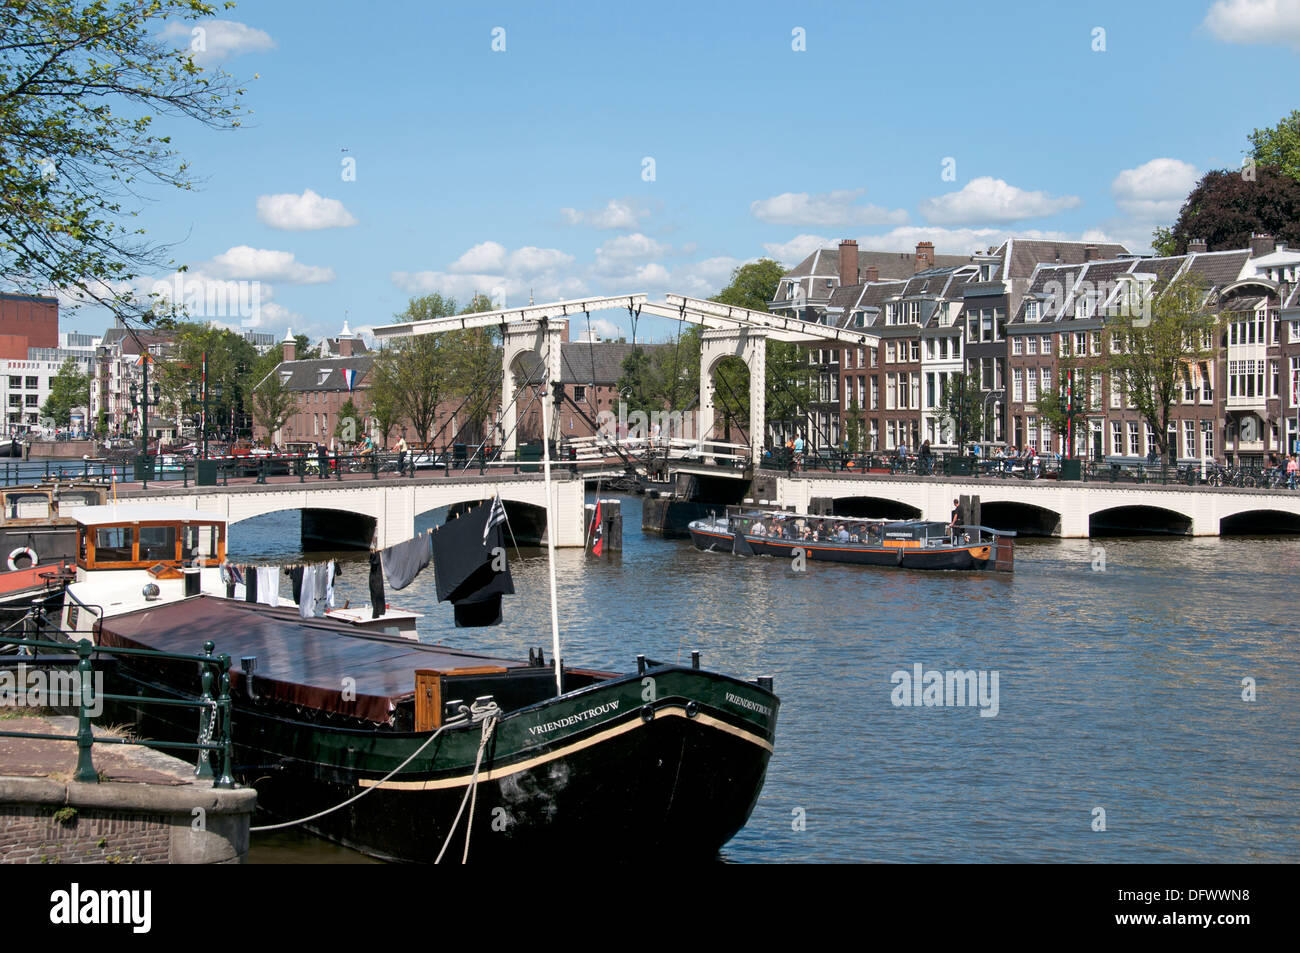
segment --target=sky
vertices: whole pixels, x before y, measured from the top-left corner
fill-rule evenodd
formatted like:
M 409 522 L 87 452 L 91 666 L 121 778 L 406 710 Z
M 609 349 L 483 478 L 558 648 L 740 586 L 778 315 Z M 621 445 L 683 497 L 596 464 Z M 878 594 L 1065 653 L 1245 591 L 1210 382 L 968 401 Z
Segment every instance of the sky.
M 389 323 L 411 297 L 436 291 L 464 302 L 479 291 L 506 305 L 618 293 L 714 295 L 739 264 L 767 256 L 791 267 L 813 250 L 854 237 L 864 249 L 907 251 L 929 239 L 940 254 L 967 254 L 1014 236 L 1119 241 L 1145 252 L 1155 225 L 1172 223 L 1186 194 L 1205 170 L 1240 166 L 1250 130 L 1274 125 L 1300 104 L 1300 0 L 1149 0 L 1079 4 L 1008 3 L 536 3 L 480 4 L 245 0 L 210 22 L 170 24 L 160 35 L 244 84 L 245 126 L 223 132 L 163 121 L 199 182 L 194 192 L 151 192 L 138 221 L 189 270 L 180 286 L 170 270 L 137 282 L 147 293 L 160 281 L 205 319 L 316 336 Z M 98 332 L 107 324 L 102 310 L 62 311 L 62 329 Z M 593 314 L 592 330 L 607 337 L 631 333 L 626 311 Z M 672 323 L 647 317 L 638 326 L 638 339 L 670 336 Z M 211 281 L 241 282 L 224 304 L 201 291 Z

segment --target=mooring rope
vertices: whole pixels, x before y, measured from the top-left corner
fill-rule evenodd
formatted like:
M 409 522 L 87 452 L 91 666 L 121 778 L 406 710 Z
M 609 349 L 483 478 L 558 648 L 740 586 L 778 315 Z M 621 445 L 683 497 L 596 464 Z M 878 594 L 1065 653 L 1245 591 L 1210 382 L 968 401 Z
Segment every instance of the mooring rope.
M 250 827 L 250 833 L 275 830 L 295 826 L 321 818 L 355 802 L 375 790 L 401 771 L 417 757 L 447 729 L 472 724 L 471 712 L 465 709 L 457 718 L 442 725 L 414 752 L 404 761 L 373 785 L 335 806 L 312 815 L 295 820 L 278 824 Z M 495 719 L 498 710 L 485 709 L 489 713 L 489 717 Z M 479 760 L 481 760 L 484 741 L 480 744 Z M 473 775 L 477 778 L 478 764 Z
M 472 829 L 472 819 L 475 812 L 478 778 L 485 749 L 493 733 L 499 712 L 494 702 L 489 706 L 481 710 L 488 712 L 482 723 L 482 731 L 473 774 L 470 783 L 442 847 L 434 863 L 440 863 L 458 827 L 467 801 L 471 804 L 466 826 L 465 844 L 461 864 L 467 863 Z

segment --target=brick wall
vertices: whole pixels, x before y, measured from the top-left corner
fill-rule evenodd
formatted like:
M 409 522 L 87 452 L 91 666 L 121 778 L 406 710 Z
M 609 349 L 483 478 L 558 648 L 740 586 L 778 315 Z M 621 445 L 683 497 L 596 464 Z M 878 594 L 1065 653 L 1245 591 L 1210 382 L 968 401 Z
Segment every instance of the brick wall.
M 61 820 L 55 815 L 60 809 L 53 806 L 2 804 L 0 808 L 0 864 L 44 863 L 167 863 L 169 859 L 171 829 L 167 816 L 160 814 L 142 814 L 87 808 L 75 809 L 75 813 Z

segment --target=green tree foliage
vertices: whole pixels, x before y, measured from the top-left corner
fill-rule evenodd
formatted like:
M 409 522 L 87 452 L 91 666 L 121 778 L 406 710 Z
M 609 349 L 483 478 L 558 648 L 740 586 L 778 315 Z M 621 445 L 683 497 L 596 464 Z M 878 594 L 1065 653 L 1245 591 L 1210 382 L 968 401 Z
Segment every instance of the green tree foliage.
M 255 386 L 251 391 L 251 413 L 255 424 L 267 431 L 268 441 L 273 441 L 276 433 L 294 412 L 297 404 L 296 396 L 285 387 L 281 374 L 272 369 Z
M 89 377 L 82 371 L 81 364 L 69 357 L 50 381 L 50 393 L 41 409 L 41 417 L 52 421 L 54 426 L 65 427 L 70 426 L 72 409 L 89 406 Z
M 984 393 L 977 382 L 963 373 L 958 373 L 945 380 L 940 399 L 940 405 L 951 429 L 954 441 L 962 453 L 970 442 L 980 440 L 984 432 Z
M 198 415 L 201 411 L 204 354 L 207 356 L 208 415 L 210 431 L 218 430 L 217 422 L 251 413 L 248 396 L 258 381 L 248 379 L 264 362 L 252 344 L 232 330 L 187 322 L 176 325 L 172 344 L 165 360 L 153 366 L 151 373 L 159 383 L 162 400 L 176 414 Z M 278 356 L 280 351 L 273 348 L 272 352 Z
M 153 317 L 148 305 L 130 292 L 130 280 L 168 264 L 165 245 L 152 244 L 130 221 L 138 204 L 154 187 L 193 189 L 189 168 L 155 125 L 160 118 L 221 129 L 239 126 L 238 90 L 225 72 L 201 70 L 187 49 L 178 49 L 160 37 L 166 23 L 192 21 L 215 14 L 218 5 L 191 0 L 133 0 L 8 2 L 0 4 L 0 280 L 30 294 L 67 287 L 125 317 Z
M 1162 457 L 1167 454 L 1170 411 L 1190 377 L 1191 364 L 1211 357 L 1218 319 L 1205 306 L 1205 288 L 1195 276 L 1183 275 L 1166 287 L 1150 301 L 1147 315 L 1136 309 L 1108 319 L 1103 350 L 1106 366 L 1114 381 L 1150 427 Z
M 1300 110 L 1294 110 L 1275 126 L 1267 129 L 1255 129 L 1248 137 L 1251 144 L 1250 156 L 1258 166 L 1274 167 L 1282 174 L 1300 183 Z
M 470 329 L 412 336 L 395 340 L 378 353 L 371 370 L 370 402 L 410 422 L 420 444 L 450 442 L 461 434 L 433 433 L 440 403 L 455 399 L 465 409 L 457 424 L 484 418 L 496 394 L 500 374 L 494 374 L 499 358 L 492 329 Z M 395 317 L 399 322 L 411 322 L 492 309 L 489 300 L 477 294 L 467 308 L 458 312 L 455 299 L 435 293 L 411 299 L 406 310 Z
M 733 271 L 728 286 L 708 300 L 720 303 L 764 312 L 768 311 L 768 303 L 773 300 L 780 280 L 785 270 L 781 263 L 765 258 L 736 267 Z
M 1238 170 L 1219 170 L 1206 173 L 1189 195 L 1180 212 L 1179 217 L 1167 236 L 1178 254 L 1185 254 L 1190 239 L 1205 238 L 1210 251 L 1247 247 L 1252 233 L 1265 233 L 1289 244 L 1300 242 L 1300 181 L 1283 174 L 1274 167 L 1260 166 L 1254 170 L 1253 181 Z
M 359 409 L 350 396 L 339 408 L 338 417 L 333 436 L 341 442 L 350 444 L 358 442 L 365 431 L 363 418 Z
M 1088 409 L 1094 401 L 1102 396 L 1092 394 L 1094 372 L 1100 370 L 1103 365 L 1103 359 L 1099 358 L 1091 360 L 1073 356 L 1060 359 L 1055 370 L 1054 388 L 1045 393 L 1040 393 L 1035 406 L 1039 416 L 1046 420 L 1053 433 L 1058 434 L 1064 439 L 1073 427 L 1074 439 L 1074 451 L 1077 455 L 1085 450 L 1080 441 L 1085 433 Z

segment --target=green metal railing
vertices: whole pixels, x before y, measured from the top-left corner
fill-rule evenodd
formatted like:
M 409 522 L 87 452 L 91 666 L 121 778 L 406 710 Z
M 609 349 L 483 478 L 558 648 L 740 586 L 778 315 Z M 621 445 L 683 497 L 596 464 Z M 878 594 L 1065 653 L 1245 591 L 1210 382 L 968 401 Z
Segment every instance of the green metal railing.
M 60 741 L 75 741 L 78 746 L 78 759 L 74 779 L 81 782 L 99 782 L 99 777 L 93 763 L 92 752 L 94 744 L 121 744 L 171 748 L 197 752 L 196 777 L 213 780 L 214 787 L 233 788 L 232 703 L 230 689 L 230 655 L 214 655 L 215 643 L 205 640 L 202 655 L 189 655 L 152 650 L 98 646 L 83 638 L 71 644 L 36 638 L 14 637 L 0 633 L 0 643 L 34 651 L 31 655 L 10 656 L 25 664 L 40 661 L 38 650 L 52 650 L 66 654 L 71 647 L 77 655 L 78 688 L 78 730 L 76 735 L 9 731 L 0 730 L 0 737 L 27 738 Z M 201 668 L 201 692 L 197 698 L 172 698 L 96 693 L 90 690 L 95 672 L 91 657 L 98 654 L 197 663 Z M 201 713 L 197 742 L 164 741 L 92 736 L 90 708 L 102 701 L 197 709 Z M 219 773 L 214 776 L 211 760 L 214 753 L 219 760 Z M 61 660 L 46 660 L 58 664 Z

